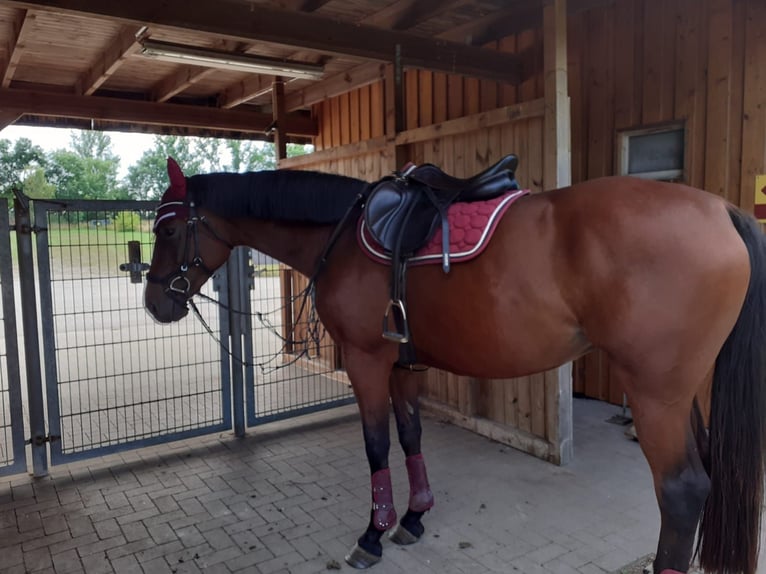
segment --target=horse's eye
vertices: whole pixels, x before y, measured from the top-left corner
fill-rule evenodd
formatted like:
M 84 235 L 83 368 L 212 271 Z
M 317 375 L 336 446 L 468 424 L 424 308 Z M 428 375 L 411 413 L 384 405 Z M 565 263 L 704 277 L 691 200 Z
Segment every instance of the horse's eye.
M 161 229 L 162 236 L 169 238 L 175 235 L 176 231 L 174 226 L 166 226 Z

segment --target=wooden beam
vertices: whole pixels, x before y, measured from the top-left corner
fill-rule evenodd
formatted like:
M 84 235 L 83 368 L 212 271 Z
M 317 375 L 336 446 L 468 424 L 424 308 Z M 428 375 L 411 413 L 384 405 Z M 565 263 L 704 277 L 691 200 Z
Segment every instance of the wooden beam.
M 470 0 L 398 0 L 385 8 L 361 20 L 363 24 L 394 30 L 404 30 L 416 27 L 419 24 L 430 19 L 439 14 L 448 12 L 469 3 Z
M 209 128 L 191 127 L 178 125 L 132 124 L 108 120 L 96 120 L 76 118 L 56 117 L 41 115 L 22 115 L 13 124 L 34 127 L 52 127 L 72 129 L 106 131 L 116 131 L 163 135 L 191 136 L 207 138 L 212 137 L 239 140 L 271 141 L 265 133 L 251 132 L 245 132 L 235 129 Z M 312 144 L 311 138 L 306 136 L 290 136 L 289 143 Z
M 545 81 L 544 96 L 545 102 L 543 148 L 543 190 L 549 190 L 569 186 L 571 182 L 571 133 L 570 104 L 568 88 L 567 11 L 567 0 L 545 0 L 543 9 L 544 77 Z M 545 376 L 545 404 L 547 436 L 560 464 L 566 464 L 573 459 L 572 434 L 572 362 L 558 368 L 556 376 Z
M 164 102 L 183 91 L 192 85 L 215 72 L 215 68 L 204 68 L 192 66 L 184 66 L 176 72 L 166 77 L 155 85 L 152 91 L 151 100 L 158 102 Z
M 7 88 L 12 80 L 19 62 L 26 47 L 25 41 L 32 24 L 36 17 L 34 12 L 21 9 L 18 13 L 12 24 L 13 30 L 13 36 L 6 47 L 8 58 L 3 64 L 2 75 L 2 87 Z
M 15 123 L 19 119 L 20 115 L 19 113 L 12 111 L 4 111 L 0 113 L 0 130 L 1 130 L 10 125 Z
M 81 95 L 91 95 L 111 76 L 112 76 L 128 57 L 138 52 L 141 47 L 135 36 L 139 29 L 133 26 L 129 26 L 122 29 L 115 38 L 111 45 L 106 48 L 99 58 L 78 80 L 75 92 Z
M 276 151 L 277 165 L 287 157 L 287 146 L 286 133 L 283 126 L 286 116 L 284 101 L 285 96 L 284 91 L 284 80 L 280 77 L 276 77 L 272 87 L 272 98 L 274 129 L 274 142 Z
M 270 93 L 272 84 L 274 81 L 274 76 L 254 75 L 227 88 L 223 94 L 219 96 L 219 106 L 225 109 L 229 109 L 239 105 L 257 96 Z
M 521 67 L 519 59 L 514 55 L 476 47 L 341 21 L 312 14 L 275 9 L 262 4 L 255 9 L 248 3 L 223 0 L 214 3 L 206 1 L 168 0 L 158 3 L 154 0 L 133 0 L 129 2 L 104 2 L 100 0 L 33 0 L 14 4 L 124 20 L 143 25 L 153 24 L 189 31 L 202 32 L 233 40 L 266 42 L 335 55 L 386 62 L 391 61 L 398 49 L 404 66 L 441 71 L 513 83 L 520 81 Z
M 280 0 L 279 5 L 283 8 L 289 10 L 293 10 L 305 12 L 314 12 L 332 0 Z
M 139 101 L 93 96 L 86 96 L 15 89 L 2 89 L 0 93 L 0 115 L 9 112 L 40 115 L 133 123 L 141 123 L 165 126 L 182 126 L 205 129 L 230 130 L 252 133 L 263 133 L 273 122 L 270 114 L 185 105 Z M 314 136 L 318 134 L 317 124 L 314 120 L 304 115 L 290 114 L 285 117 L 284 128 L 289 135 Z

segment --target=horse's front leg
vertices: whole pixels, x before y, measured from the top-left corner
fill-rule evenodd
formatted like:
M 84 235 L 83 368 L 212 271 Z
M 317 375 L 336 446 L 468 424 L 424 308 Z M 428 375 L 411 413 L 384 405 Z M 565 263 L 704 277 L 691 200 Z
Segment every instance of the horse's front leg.
M 372 506 L 369 525 L 352 550 L 345 558 L 350 565 L 356 568 L 366 568 L 380 561 L 382 554 L 381 538 L 384 532 L 396 524 L 396 514 L 393 503 L 393 495 L 388 458 L 390 444 L 389 429 L 390 404 L 389 399 L 389 378 L 393 362 L 390 350 L 385 348 L 376 353 L 365 352 L 349 345 L 344 345 L 343 353 L 345 366 L 355 393 L 361 417 L 366 451 L 371 473 L 371 488 Z
M 404 453 L 410 488 L 408 509 L 397 528 L 392 533 L 390 537 L 393 542 L 402 545 L 412 544 L 419 540 L 425 530 L 421 520 L 423 516 L 434 504 L 434 498 L 429 485 L 425 464 L 421 450 L 421 439 L 422 431 L 418 400 L 420 380 L 422 376 L 404 369 L 393 369 L 390 379 L 390 393 L 396 419 L 399 441 Z

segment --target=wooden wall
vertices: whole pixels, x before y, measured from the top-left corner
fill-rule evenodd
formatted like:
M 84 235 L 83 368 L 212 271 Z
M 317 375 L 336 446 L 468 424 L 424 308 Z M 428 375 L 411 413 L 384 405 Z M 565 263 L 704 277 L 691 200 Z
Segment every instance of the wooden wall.
M 686 183 L 722 196 L 749 211 L 753 210 L 755 174 L 766 173 L 766 2 L 762 0 L 618 0 L 613 4 L 569 17 L 569 82 L 572 110 L 572 182 L 615 174 L 616 131 L 642 125 L 682 120 L 687 124 L 686 160 Z M 610 382 L 608 360 L 597 352 L 578 362 L 575 367 L 575 392 L 616 403 L 622 402 L 622 391 Z

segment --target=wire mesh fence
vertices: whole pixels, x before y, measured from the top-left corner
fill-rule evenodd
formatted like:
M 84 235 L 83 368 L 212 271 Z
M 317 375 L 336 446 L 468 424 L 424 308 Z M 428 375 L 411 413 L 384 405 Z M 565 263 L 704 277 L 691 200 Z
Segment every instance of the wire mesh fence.
M 260 252 L 253 251 L 251 255 L 254 276 L 250 302 L 252 310 L 252 348 L 254 368 L 249 378 L 248 397 L 248 423 L 253 425 L 351 402 L 355 399 L 346 378 L 339 370 L 339 359 L 335 345 L 321 327 L 313 323 L 311 300 L 303 301 L 306 295 L 302 292 L 307 283 L 306 279 Z
M 59 441 L 52 446 L 52 453 L 64 456 L 153 442 L 230 427 L 228 366 L 221 358 L 220 347 L 192 316 L 171 325 L 157 325 L 143 309 L 143 284 L 131 283 L 128 275 L 119 269 L 128 259 L 127 241 L 138 241 L 145 259 L 150 256 L 153 240 L 150 228 L 153 210 L 125 209 L 118 203 L 107 209 L 68 205 L 66 211 L 52 204 L 37 206 L 36 219 L 44 218 L 45 233 L 38 234 L 38 251 L 48 404 L 52 435 L 58 426 Z M 222 327 L 217 306 L 204 302 L 199 305 L 213 331 L 220 339 Z M 204 289 L 213 298 L 213 280 Z

